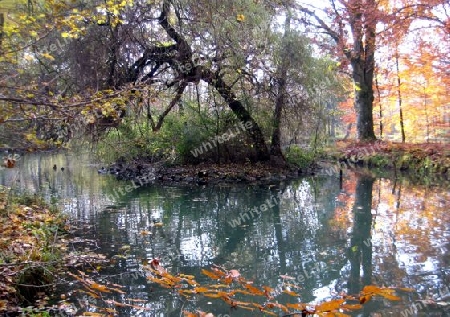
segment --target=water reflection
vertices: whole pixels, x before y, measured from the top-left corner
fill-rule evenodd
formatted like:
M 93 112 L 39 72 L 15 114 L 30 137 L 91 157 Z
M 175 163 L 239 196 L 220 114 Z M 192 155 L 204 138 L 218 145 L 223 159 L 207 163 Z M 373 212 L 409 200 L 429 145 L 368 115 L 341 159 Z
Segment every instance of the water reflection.
M 353 208 L 353 218 L 354 220 L 350 242 L 351 246 L 348 252 L 348 256 L 351 267 L 348 284 L 348 290 L 350 294 L 356 294 L 360 292 L 363 286 L 372 284 L 372 239 L 371 235 L 372 223 L 372 194 L 375 178 L 365 175 L 357 175 L 357 180 L 354 205 Z M 361 266 L 363 272 L 361 273 Z
M 127 286 L 125 295 L 104 294 L 117 302 L 135 303 L 129 299 L 141 299 L 149 309 L 143 316 L 179 316 L 182 310 L 200 310 L 235 316 L 249 316 L 246 310 L 231 310 L 222 301 L 199 297 L 190 301 L 146 281 L 141 264 L 157 256 L 171 273 L 194 274 L 200 284 L 210 284 L 211 280 L 201 274 L 201 269 L 214 264 L 230 269 L 236 269 L 244 276 L 255 281 L 255 285 L 267 285 L 274 288 L 282 284 L 280 275 L 290 275 L 301 288 L 294 290 L 300 294 L 300 299 L 282 293 L 276 298 L 281 302 L 320 302 L 343 292 L 358 293 L 364 285 L 375 284 L 380 286 L 413 287 L 418 293 L 402 294 L 403 301 L 398 303 L 374 300 L 354 315 L 375 313 L 397 315 L 409 307 L 414 299 L 436 298 L 443 295 L 449 282 L 449 226 L 450 220 L 449 207 L 450 195 L 444 186 L 424 186 L 410 183 L 407 179 L 390 180 L 363 173 L 346 173 L 340 185 L 339 177 L 321 177 L 301 179 L 293 182 L 258 186 L 188 186 L 178 187 L 156 186 L 141 187 L 119 196 L 111 194 L 127 184 L 96 173 L 97 168 L 78 159 L 65 155 L 43 157 L 38 155 L 25 157 L 18 169 L 0 171 L 0 181 L 4 183 L 13 182 L 20 190 L 39 191 L 48 197 L 58 198 L 63 208 L 75 218 L 89 221 L 93 229 L 79 233 L 95 241 L 98 247 L 96 251 L 114 259 L 113 264 L 92 275 L 93 279 L 107 281 Z M 242 214 L 274 198 L 279 198 L 266 210 L 245 218 Z M 137 309 L 116 307 L 122 316 L 139 315 Z M 64 172 L 52 169 L 53 164 L 66 167 Z M 71 299 L 75 301 L 83 293 L 76 293 Z M 79 313 L 84 310 L 78 302 Z

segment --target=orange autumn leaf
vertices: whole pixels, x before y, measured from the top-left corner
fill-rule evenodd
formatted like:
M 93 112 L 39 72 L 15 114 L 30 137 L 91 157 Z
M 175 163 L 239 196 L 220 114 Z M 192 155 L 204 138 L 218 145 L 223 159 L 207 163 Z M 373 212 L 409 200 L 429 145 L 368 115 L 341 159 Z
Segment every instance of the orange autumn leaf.
M 289 311 L 286 306 L 283 305 L 278 303 L 268 302 L 270 303 L 268 303 L 264 306 L 271 309 L 274 308 L 279 308 L 283 310 L 284 312 L 288 312 Z
M 203 294 L 205 297 L 216 298 L 221 298 L 222 296 L 221 294 L 215 293 L 205 293 Z
M 214 285 L 209 285 L 208 287 L 219 289 L 217 288 L 228 288 L 229 286 L 230 285 L 222 284 L 218 284 Z
M 267 286 L 263 286 L 265 296 L 270 300 L 272 300 L 274 298 L 271 294 L 273 291 L 273 289 Z
M 283 290 L 283 293 L 285 293 L 291 296 L 297 297 L 300 295 L 294 292 L 289 290 Z
M 214 290 L 211 290 L 205 287 L 197 287 L 193 290 L 197 293 L 201 293 L 210 292 Z
M 387 293 L 380 293 L 382 294 L 378 294 L 380 295 L 387 299 L 395 301 L 400 300 L 401 298 L 397 296 Z
M 378 287 L 373 285 L 367 285 L 363 288 L 362 292 L 365 293 L 376 293 L 381 291 L 382 290 Z
M 189 285 L 194 286 L 198 284 L 195 280 L 191 279 L 187 279 L 186 281 Z
M 382 288 L 371 285 L 368 285 L 363 288 L 363 294 L 368 294 L 373 293 L 371 294 L 382 296 L 390 300 L 400 300 L 400 297 L 393 295 L 395 292 L 395 290 L 388 288 Z
M 97 290 L 101 292 L 109 293 L 111 291 L 105 286 L 100 284 L 94 283 L 90 285 L 91 288 L 95 290 Z
M 213 272 L 209 271 L 205 269 L 203 269 L 201 270 L 202 274 L 203 274 L 207 276 L 212 279 L 220 279 L 220 276 Z
M 192 275 L 180 274 L 179 273 L 179 277 L 182 278 L 189 280 L 194 280 L 195 278 L 196 277 Z
M 274 316 L 278 316 L 279 315 L 272 312 L 262 309 L 261 311 L 265 313 L 266 314 Z
M 357 310 L 362 308 L 362 305 L 360 304 L 345 304 L 341 306 L 341 308 L 349 310 Z
M 265 294 L 264 292 L 257 288 L 249 284 L 244 284 L 243 286 L 247 289 L 253 294 L 255 295 L 259 295 L 264 296 Z
M 319 312 L 330 312 L 339 309 L 340 307 L 345 301 L 344 299 L 336 299 L 338 300 L 334 300 L 320 304 L 316 306 L 316 311 Z
M 224 277 L 228 274 L 227 273 L 215 267 L 212 268 L 212 269 L 215 273 L 216 274 L 220 276 L 220 277 Z

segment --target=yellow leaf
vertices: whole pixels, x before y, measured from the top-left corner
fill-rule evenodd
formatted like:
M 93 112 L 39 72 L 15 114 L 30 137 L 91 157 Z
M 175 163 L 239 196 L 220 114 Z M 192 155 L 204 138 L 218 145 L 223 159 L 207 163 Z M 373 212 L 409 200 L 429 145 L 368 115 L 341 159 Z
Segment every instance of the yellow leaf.
M 245 20 L 245 16 L 243 14 L 239 14 L 236 16 L 236 20 L 239 22 L 243 22 Z
M 51 55 L 48 53 L 42 53 L 42 55 L 41 53 L 42 57 L 44 57 L 50 60 L 55 60 L 55 58 Z
M 61 37 L 66 38 L 70 37 L 70 34 L 67 32 L 62 32 L 61 35 Z
M 388 293 L 382 293 L 378 294 L 386 298 L 387 299 L 395 301 L 400 300 L 400 297 L 393 295 L 392 295 Z

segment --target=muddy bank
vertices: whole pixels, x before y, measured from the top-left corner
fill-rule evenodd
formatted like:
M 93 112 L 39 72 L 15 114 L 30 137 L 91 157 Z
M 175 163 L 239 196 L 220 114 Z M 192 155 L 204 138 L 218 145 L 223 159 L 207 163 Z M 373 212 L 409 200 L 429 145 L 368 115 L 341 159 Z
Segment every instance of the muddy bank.
M 264 163 L 232 164 L 221 165 L 213 164 L 207 164 L 175 166 L 166 166 L 163 164 L 148 164 L 138 161 L 128 163 L 120 162 L 97 171 L 101 174 L 113 174 L 120 180 L 134 181 L 138 185 L 153 183 L 164 184 L 194 184 L 201 185 L 225 183 L 266 183 L 277 182 L 290 179 L 294 179 L 304 175 L 310 175 L 315 173 L 315 169 L 312 167 L 303 170 L 292 166 L 278 167 L 273 166 L 270 162 Z
M 450 180 L 450 144 L 408 144 L 385 142 L 361 143 L 340 141 L 336 143 L 335 147 L 326 150 L 324 158 L 331 162 L 336 162 L 345 168 L 358 167 L 380 168 L 390 170 L 408 172 L 423 176 L 432 175 L 439 175 Z

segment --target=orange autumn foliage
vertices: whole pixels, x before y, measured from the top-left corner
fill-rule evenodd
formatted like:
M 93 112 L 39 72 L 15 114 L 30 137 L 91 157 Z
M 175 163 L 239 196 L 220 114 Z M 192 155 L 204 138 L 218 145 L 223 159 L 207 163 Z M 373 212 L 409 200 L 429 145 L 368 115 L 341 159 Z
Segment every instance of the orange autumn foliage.
M 201 271 L 204 275 L 218 282 L 218 284 L 210 285 L 201 285 L 194 281 L 194 276 L 179 274 L 175 276 L 170 274 L 160 265 L 159 261 L 152 261 L 153 265 L 146 266 L 147 271 L 150 273 L 149 280 L 165 288 L 177 289 L 180 295 L 188 298 L 200 295 L 210 298 L 221 300 L 228 304 L 232 308 L 237 308 L 251 311 L 258 310 L 272 316 L 278 316 L 277 312 L 282 312 L 286 314 L 291 314 L 300 312 L 305 315 L 334 316 L 347 316 L 339 311 L 342 310 L 356 310 L 361 309 L 362 305 L 374 296 L 378 295 L 390 300 L 398 300 L 399 298 L 394 295 L 395 290 L 390 288 L 382 288 L 370 285 L 365 287 L 361 293 L 353 296 L 346 296 L 328 301 L 317 305 L 310 305 L 302 303 L 290 303 L 282 304 L 277 302 L 274 298 L 278 295 L 272 287 L 264 286 L 258 287 L 253 285 L 253 282 L 244 278 L 237 270 L 227 270 L 218 266 L 213 266 L 211 270 L 203 269 Z M 286 276 L 283 276 L 281 288 L 284 289 L 280 293 L 288 294 L 294 297 L 299 297 L 299 295 L 289 290 L 289 287 L 285 285 Z M 185 310 L 184 317 L 214 316 L 210 313 L 205 313 L 201 311 L 194 313 Z M 256 299 L 253 301 L 243 301 L 236 295 L 240 294 L 247 295 Z M 257 297 L 263 297 L 264 301 L 259 304 Z

